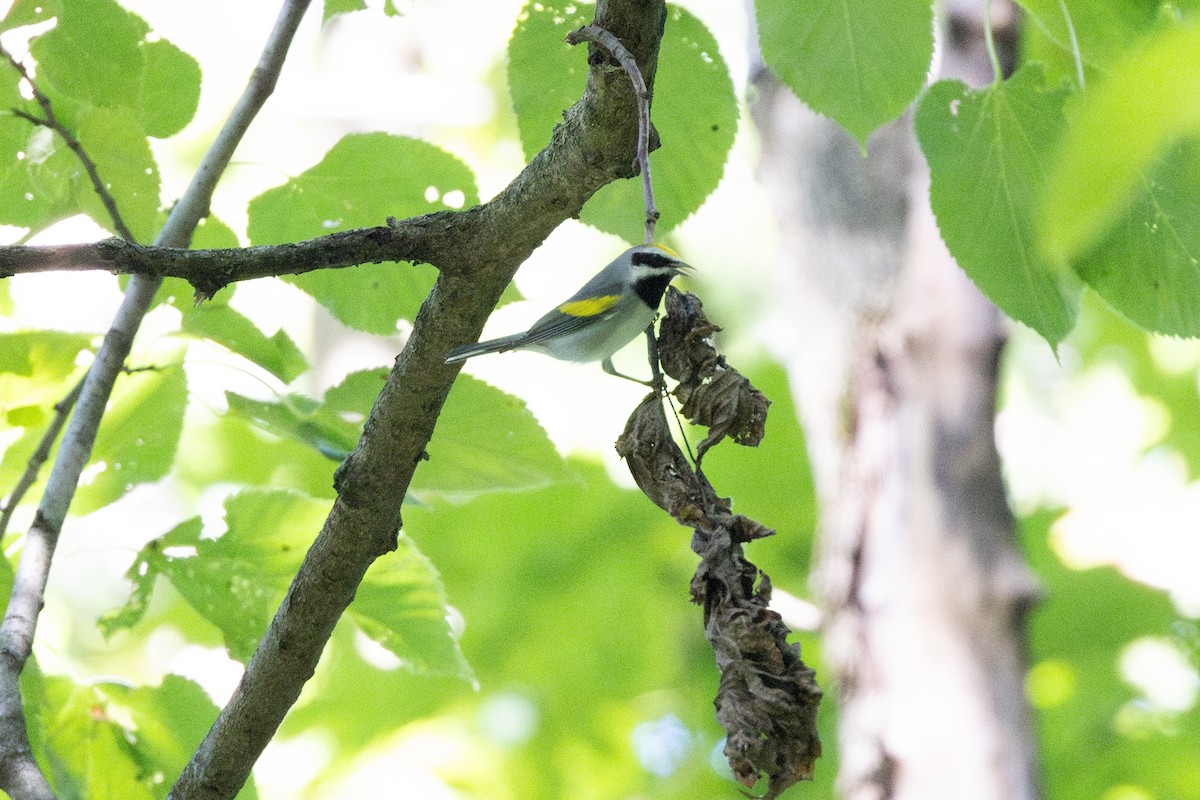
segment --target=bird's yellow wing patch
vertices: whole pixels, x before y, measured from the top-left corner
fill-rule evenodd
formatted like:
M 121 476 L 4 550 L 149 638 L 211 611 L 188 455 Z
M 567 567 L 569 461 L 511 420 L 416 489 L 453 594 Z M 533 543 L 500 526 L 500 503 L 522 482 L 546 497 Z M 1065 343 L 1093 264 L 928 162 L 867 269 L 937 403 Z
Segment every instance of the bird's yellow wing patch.
M 570 316 L 587 318 L 600 314 L 608 310 L 620 300 L 621 295 L 604 295 L 576 301 L 572 301 L 564 303 L 558 307 L 559 311 Z

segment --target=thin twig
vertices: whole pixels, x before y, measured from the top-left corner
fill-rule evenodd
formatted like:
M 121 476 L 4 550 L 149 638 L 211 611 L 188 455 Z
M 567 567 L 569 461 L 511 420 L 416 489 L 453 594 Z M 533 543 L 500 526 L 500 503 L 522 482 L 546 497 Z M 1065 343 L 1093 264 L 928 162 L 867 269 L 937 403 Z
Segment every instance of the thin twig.
M 15 573 L 12 595 L 0 627 L 0 787 L 14 797 L 42 800 L 55 796 L 30 753 L 18 678 L 30 655 L 54 550 L 81 474 L 91 456 L 97 432 L 114 385 L 132 346 L 134 336 L 163 280 L 135 275 L 83 383 L 75 412 L 71 417 Z M 213 189 L 250 122 L 272 90 L 289 45 L 310 0 L 286 0 L 245 95 L 211 147 L 183 197 L 175 205 L 155 243 L 164 246 L 186 246 L 199 220 L 207 213 Z M 81 147 L 73 147 L 96 184 L 94 165 Z M 49 123 L 55 120 L 48 100 L 39 99 Z M 123 236 L 129 235 L 118 215 L 113 218 Z M 23 68 L 9 56 L 9 60 L 29 80 Z M 102 182 L 96 189 L 105 198 Z M 65 137 L 69 146 L 79 140 Z
M 0 541 L 6 534 L 12 517 L 17 506 L 35 482 L 42 466 L 49 457 L 53 445 L 64 426 L 81 393 L 83 382 L 82 377 L 64 398 L 53 406 L 55 415 L 30 459 L 22 476 L 10 494 L 0 513 Z
M 597 25 L 587 25 L 567 35 L 566 41 L 573 46 L 585 40 L 599 44 L 611 53 L 628 75 L 637 98 L 638 126 L 638 137 L 635 164 L 641 174 L 646 215 L 645 220 L 645 243 L 649 244 L 654 242 L 655 225 L 660 215 L 654 203 L 649 154 L 650 110 L 651 96 L 635 59 L 615 35 Z
M 0 53 L 17 71 L 30 88 L 34 98 L 43 110 L 43 118 L 17 108 L 10 109 L 13 114 L 34 124 L 48 128 L 58 134 L 79 160 L 86 172 L 90 181 L 111 219 L 113 224 L 113 230 L 126 241 L 135 241 L 134 237 L 124 222 L 115 200 L 100 176 L 97 167 L 77 137 L 57 118 L 50 100 L 40 89 L 21 62 L 0 45 Z

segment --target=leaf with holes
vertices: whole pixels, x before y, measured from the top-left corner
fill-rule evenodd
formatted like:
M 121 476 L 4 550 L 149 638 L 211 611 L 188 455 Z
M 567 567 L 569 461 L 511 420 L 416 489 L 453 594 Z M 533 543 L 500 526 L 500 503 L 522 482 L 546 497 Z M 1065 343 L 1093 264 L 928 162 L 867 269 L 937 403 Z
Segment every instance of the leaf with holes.
M 467 166 L 450 154 L 423 141 L 380 133 L 348 135 L 331 148 L 322 161 L 284 184 L 257 196 L 249 205 L 248 233 L 253 244 L 276 244 L 299 241 L 341 230 L 383 225 L 389 216 L 404 218 L 478 203 L 474 176 Z M 398 320 L 413 318 L 433 284 L 436 273 L 430 266 L 386 263 L 341 270 L 322 270 L 284 278 L 315 298 L 347 326 L 372 333 L 395 334 Z

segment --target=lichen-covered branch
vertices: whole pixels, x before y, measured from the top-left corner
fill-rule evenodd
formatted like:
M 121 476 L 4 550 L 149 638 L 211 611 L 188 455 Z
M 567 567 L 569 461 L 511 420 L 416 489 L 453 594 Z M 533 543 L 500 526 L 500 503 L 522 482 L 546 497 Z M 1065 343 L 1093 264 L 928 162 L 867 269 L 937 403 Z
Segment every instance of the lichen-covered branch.
M 719 497 L 700 469 L 692 467 L 671 436 L 659 393 L 651 392 L 635 410 L 616 446 L 642 491 L 681 524 L 693 528 L 692 549 L 702 558 L 691 583 L 692 600 L 704 608 L 705 632 L 722 675 L 716 701 L 717 719 L 728 733 L 725 754 L 737 780 L 749 788 L 765 776 L 768 785 L 763 798 L 772 799 L 798 781 L 810 778 L 821 749 L 815 721 L 821 696 L 814 673 L 801 659 L 800 646 L 787 641 L 789 631 L 778 614 L 768 608 L 772 588 L 769 577 L 744 557 L 743 544 L 773 534 L 769 528 L 731 510 L 730 500 Z M 742 444 L 757 444 L 762 438 L 768 400 L 727 364 L 711 345 L 712 327 L 694 296 L 671 290 L 666 299 L 667 316 L 660 329 L 659 346 L 664 371 L 680 382 L 675 395 L 686 398 L 684 407 L 704 410 L 705 421 L 689 417 L 711 427 L 708 446 L 727 436 Z

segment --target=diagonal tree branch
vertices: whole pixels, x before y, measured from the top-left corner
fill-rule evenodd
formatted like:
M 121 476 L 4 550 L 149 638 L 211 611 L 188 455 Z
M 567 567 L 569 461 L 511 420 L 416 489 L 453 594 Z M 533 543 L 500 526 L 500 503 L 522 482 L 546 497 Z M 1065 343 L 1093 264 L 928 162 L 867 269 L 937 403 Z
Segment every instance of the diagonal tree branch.
M 53 798 L 53 792 L 30 754 L 18 679 L 29 657 L 55 546 L 81 474 L 90 457 L 99 425 L 117 377 L 130 350 L 136 332 L 161 283 L 161 279 L 135 276 L 128 286 L 125 297 L 85 379 L 76 409 L 70 420 L 17 568 L 11 598 L 0 628 L 0 788 L 19 798 Z M 210 149 L 183 197 L 175 206 L 155 243 L 167 246 L 186 246 L 199 220 L 206 214 L 215 184 L 228 164 L 238 141 L 273 89 L 290 43 L 310 0 L 286 0 L 245 94 Z
M 437 458 L 433 427 L 460 366 L 444 364 L 444 354 L 454 346 L 474 340 L 518 266 L 563 221 L 578 214 L 586 200 L 605 183 L 631 175 L 636 128 L 636 103 L 624 71 L 609 65 L 592 65 L 583 97 L 555 129 L 549 144 L 502 193 L 485 205 L 441 218 L 445 236 L 430 261 L 458 266 L 452 271 L 443 271 L 416 318 L 414 328 L 365 424 L 364 434 L 335 477 L 338 498 L 233 695 L 168 796 L 174 800 L 214 800 L 234 797 L 314 670 L 329 637 L 372 561 L 395 549 L 403 498 L 416 467 L 428 452 Z M 652 82 L 666 14 L 663 0 L 600 0 L 594 22 L 612 32 L 633 53 L 648 83 Z

